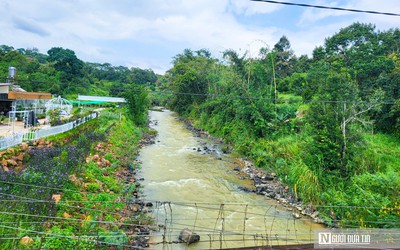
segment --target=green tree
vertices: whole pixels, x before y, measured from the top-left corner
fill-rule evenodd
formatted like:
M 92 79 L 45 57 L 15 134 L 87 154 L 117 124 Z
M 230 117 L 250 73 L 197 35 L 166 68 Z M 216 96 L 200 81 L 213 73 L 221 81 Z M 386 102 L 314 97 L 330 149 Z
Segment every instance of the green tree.
M 392 132 L 394 132 L 396 136 L 400 138 L 400 100 L 399 98 L 391 108 L 389 115 L 389 117 L 393 120 L 395 125 L 394 126 L 395 131 Z
M 75 56 L 75 52 L 69 49 L 65 49 L 60 47 L 52 47 L 48 52 L 48 61 L 54 63 L 54 68 L 59 71 L 63 72 L 62 79 L 64 81 L 70 81 L 76 78 L 83 77 L 83 62 Z
M 356 81 L 361 92 L 361 97 L 364 98 L 373 92 L 377 87 L 377 80 L 381 74 L 389 74 L 395 67 L 395 62 L 389 58 L 387 56 L 398 43 L 394 42 L 396 35 L 393 33 L 386 34 L 385 32 L 381 33 L 377 32 L 375 26 L 371 24 L 355 23 L 342 29 L 335 35 L 325 40 L 324 49 L 327 56 L 326 60 L 331 66 L 337 70 L 344 68 L 349 72 Z
M 147 92 L 143 87 L 138 85 L 134 85 L 133 87 L 128 90 L 124 93 L 124 97 L 127 103 L 127 105 L 129 112 L 129 118 L 138 126 L 146 126 L 147 124 L 147 112 L 149 104 L 148 96 Z
M 291 44 L 286 36 L 282 36 L 279 40 L 274 46 L 273 53 L 274 51 L 275 68 L 277 76 L 281 78 L 285 77 L 291 74 L 293 71 L 295 59 L 294 52 L 291 48 Z
M 130 76 L 131 82 L 136 83 L 134 84 L 149 85 L 153 84 L 157 81 L 157 77 L 155 73 L 150 69 L 143 69 L 145 70 L 138 68 L 131 68 L 130 71 Z
M 74 51 L 58 47 L 53 47 L 48 52 L 48 61 L 53 64 L 55 69 L 61 73 L 60 79 L 61 83 L 59 90 L 54 94 L 69 94 L 78 92 L 81 93 L 86 93 L 88 86 L 89 88 L 88 80 L 84 78 L 84 64 L 81 60 L 77 58 Z
M 299 58 L 294 61 L 294 72 L 299 73 L 305 73 L 309 70 L 310 70 L 312 60 L 306 55 L 301 55 Z
M 348 73 L 331 73 L 325 82 L 321 84 L 315 99 L 311 102 L 306 118 L 309 125 L 313 141 L 308 145 L 310 152 L 314 159 L 314 164 L 321 164 L 325 168 L 332 171 L 338 171 L 342 176 L 346 176 L 351 173 L 351 161 L 353 157 L 362 144 L 362 140 L 356 125 L 367 127 L 371 125 L 367 112 L 374 110 L 379 110 L 384 94 L 382 90 L 377 90 L 370 98 L 368 102 L 364 102 L 359 98 L 359 94 L 357 86 Z
M 212 71 L 215 60 L 211 58 L 209 52 L 205 50 L 201 50 L 194 52 L 186 49 L 183 53 L 176 56 L 173 61 L 174 67 L 167 72 L 167 76 L 172 90 L 177 93 L 172 99 L 170 104 L 178 113 L 183 114 L 187 113 L 190 109 L 191 105 L 199 105 L 206 100 L 209 88 L 209 78 Z

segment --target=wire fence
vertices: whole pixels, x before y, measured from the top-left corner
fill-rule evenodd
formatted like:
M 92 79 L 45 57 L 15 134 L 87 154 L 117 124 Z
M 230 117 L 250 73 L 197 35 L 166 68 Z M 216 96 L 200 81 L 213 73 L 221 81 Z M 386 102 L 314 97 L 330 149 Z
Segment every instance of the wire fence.
M 193 203 L 154 201 L 140 201 L 144 204 L 150 204 L 148 212 L 154 220 L 152 224 L 145 226 L 151 230 L 149 248 L 162 249 L 187 249 L 188 246 L 179 240 L 181 230 L 186 228 L 200 236 L 200 240 L 195 245 L 195 249 L 218 249 L 255 246 L 268 246 L 301 245 L 314 243 L 314 231 L 325 227 L 315 223 L 308 217 L 295 218 L 279 205 L 242 204 L 238 203 Z M 91 233 L 76 233 L 71 235 L 60 232 L 39 231 L 30 229 L 33 224 L 42 224 L 49 219 L 54 226 L 61 222 L 72 223 L 76 222 L 97 225 L 111 226 L 116 224 L 127 227 L 139 227 L 144 225 L 130 223 L 110 221 L 103 219 L 67 218 L 60 216 L 47 216 L 31 214 L 27 211 L 6 211 L 3 206 L 0 212 L 0 216 L 12 216 L 25 219 L 20 222 L 16 221 L 0 221 L 0 228 L 7 229 L 7 233 L 0 235 L 0 242 L 11 241 L 19 241 L 22 235 L 28 235 L 32 238 L 42 241 L 58 239 L 66 239 L 77 242 L 76 246 L 85 243 L 92 243 L 96 246 L 110 246 L 129 249 L 143 249 L 139 247 L 130 245 L 128 238 L 144 236 L 140 231 L 120 232 L 107 236 L 107 239 L 94 229 Z M 1 203 L 8 202 L 19 203 L 29 201 L 35 203 L 54 203 L 53 199 L 43 200 L 32 199 L 28 197 L 11 195 L 6 193 L 0 193 Z M 78 205 L 83 201 L 71 201 L 65 202 L 61 200 L 57 206 L 79 209 L 83 212 L 86 210 L 116 215 L 124 213 L 116 211 L 112 212 L 93 208 L 84 208 Z M 99 202 L 137 204 L 131 201 L 125 200 L 124 196 L 117 201 L 104 201 L 100 200 L 86 201 L 95 204 Z M 381 209 L 377 207 L 344 207 L 354 209 Z M 320 208 L 338 209 L 343 206 L 321 206 Z M 253 211 L 253 207 L 262 207 L 262 213 Z M 11 184 L 7 182 L 0 181 L 0 185 Z M 400 221 L 393 221 L 399 227 Z M 41 186 L 37 186 L 41 188 L 48 188 Z

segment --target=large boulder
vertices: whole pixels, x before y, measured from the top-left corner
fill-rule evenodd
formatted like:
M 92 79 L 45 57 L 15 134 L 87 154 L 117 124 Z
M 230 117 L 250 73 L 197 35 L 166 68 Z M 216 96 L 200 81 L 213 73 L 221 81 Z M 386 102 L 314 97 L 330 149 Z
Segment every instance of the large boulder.
M 190 229 L 186 228 L 180 232 L 179 239 L 182 242 L 184 242 L 189 245 L 190 244 L 197 242 L 200 240 L 200 236 L 197 234 L 192 232 Z

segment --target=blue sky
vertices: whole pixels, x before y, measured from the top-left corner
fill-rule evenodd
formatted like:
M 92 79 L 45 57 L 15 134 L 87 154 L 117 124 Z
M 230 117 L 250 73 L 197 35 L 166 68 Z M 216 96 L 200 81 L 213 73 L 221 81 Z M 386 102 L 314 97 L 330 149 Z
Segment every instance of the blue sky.
M 259 48 L 267 46 L 272 48 L 282 35 L 286 35 L 291 43 L 293 49 L 297 55 L 310 54 L 315 47 L 323 44 L 325 38 L 333 35 L 343 28 L 355 22 L 372 23 L 376 25 L 378 30 L 386 30 L 390 28 L 400 28 L 400 17 L 334 11 L 256 2 L 247 0 L 66 0 L 1 0 L 0 5 L 0 43 L 19 48 L 38 48 L 40 52 L 45 53 L 52 47 L 62 47 L 74 50 L 79 58 L 87 62 L 110 63 L 115 66 L 150 68 L 161 74 L 171 67 L 172 58 L 186 48 L 196 50 L 204 48 L 210 50 L 215 58 L 221 58 L 221 52 L 227 49 L 233 49 L 241 53 L 248 51 L 250 56 L 256 56 Z M 335 1 L 321 0 L 286 0 L 287 2 L 311 4 L 396 13 L 400 13 L 400 5 L 398 0 L 339 0 Z

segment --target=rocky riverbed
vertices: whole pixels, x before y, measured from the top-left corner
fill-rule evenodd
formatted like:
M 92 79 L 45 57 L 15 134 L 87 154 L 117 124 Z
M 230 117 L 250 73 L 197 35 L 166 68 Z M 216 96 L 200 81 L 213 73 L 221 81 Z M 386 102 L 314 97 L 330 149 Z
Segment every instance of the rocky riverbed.
M 283 183 L 273 171 L 268 172 L 254 166 L 254 165 L 249 159 L 239 158 L 235 162 L 237 166 L 233 169 L 239 177 L 239 178 L 252 180 L 252 187 L 240 187 L 238 188 L 246 192 L 252 192 L 264 196 L 268 199 L 273 199 L 283 206 L 287 208 L 287 210 L 291 211 L 294 218 L 299 219 L 303 216 L 311 217 L 316 223 L 325 224 L 324 220 L 319 215 L 318 211 L 311 205 L 302 203 L 296 196 L 292 189 Z M 186 122 L 186 127 L 199 137 L 208 139 L 212 143 L 202 142 L 201 147 L 192 149 L 204 154 L 210 154 L 215 155 L 217 159 L 221 160 L 221 154 L 230 153 L 231 149 L 229 146 L 224 144 L 222 139 L 210 135 L 205 131 L 194 128 L 191 123 Z

